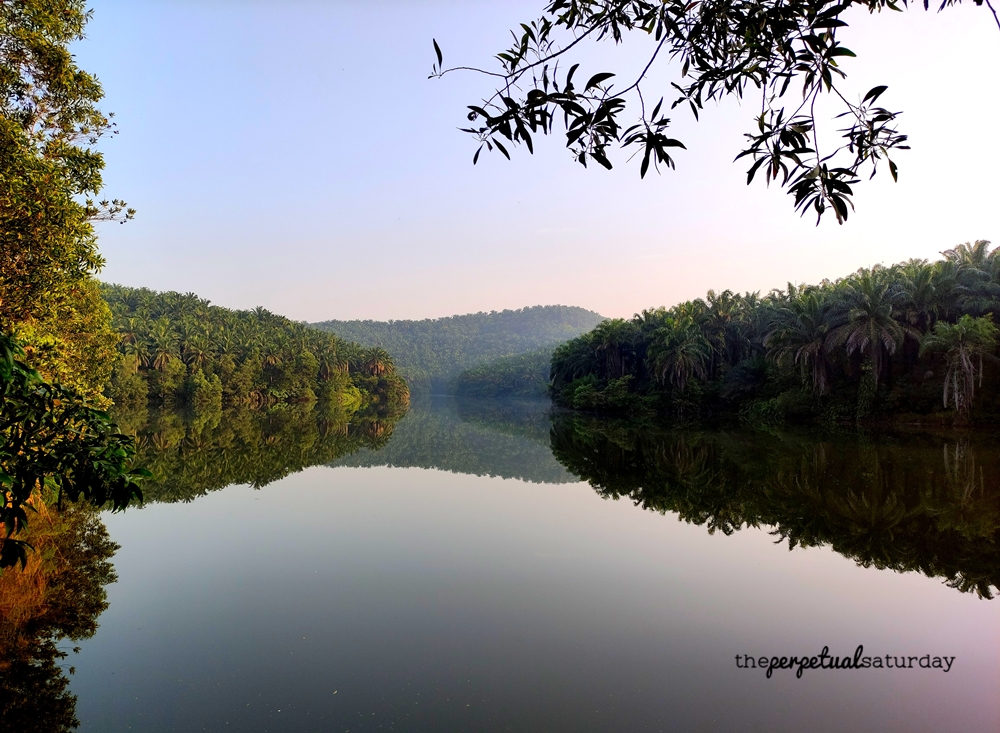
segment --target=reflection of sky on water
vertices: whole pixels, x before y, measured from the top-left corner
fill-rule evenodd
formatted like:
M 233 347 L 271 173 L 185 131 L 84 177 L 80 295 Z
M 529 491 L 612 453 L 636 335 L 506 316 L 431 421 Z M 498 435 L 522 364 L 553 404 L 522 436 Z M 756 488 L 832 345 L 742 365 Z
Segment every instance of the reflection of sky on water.
M 414 468 L 312 468 L 257 491 L 234 486 L 188 504 L 158 505 L 106 519 L 113 538 L 123 545 L 115 560 L 121 582 L 109 588 L 110 605 L 96 638 L 84 645 L 73 681 L 83 731 L 224 729 L 245 730 L 794 730 L 995 730 L 1000 720 L 997 604 L 946 587 L 937 579 L 864 569 L 827 548 L 787 551 L 761 530 L 745 530 L 728 537 L 598 496 L 585 484 L 539 485 Z M 802 680 L 735 669 L 735 654 L 815 654 L 823 645 L 847 655 L 861 642 L 870 653 L 957 655 L 953 671 L 807 672 Z

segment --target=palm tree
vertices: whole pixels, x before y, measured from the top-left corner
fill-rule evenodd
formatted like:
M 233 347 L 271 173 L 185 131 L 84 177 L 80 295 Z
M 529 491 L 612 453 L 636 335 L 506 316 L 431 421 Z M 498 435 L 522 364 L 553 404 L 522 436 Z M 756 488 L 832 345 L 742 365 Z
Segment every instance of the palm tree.
M 905 295 L 893 277 L 896 271 L 878 266 L 869 270 L 859 270 L 855 275 L 841 283 L 840 296 L 847 317 L 846 322 L 831 333 L 828 348 L 844 346 L 847 354 L 861 353 L 872 369 L 872 377 L 876 385 L 884 371 L 886 362 L 895 353 L 908 333 L 919 339 L 919 335 L 913 327 L 899 323 L 894 316 Z
M 984 272 L 990 272 L 993 268 L 994 254 L 989 251 L 990 242 L 986 240 L 977 240 L 974 244 L 964 243 L 940 253 L 948 260 L 955 263 L 960 270 L 968 270 Z
M 947 409 L 950 395 L 960 423 L 968 423 L 978 375 L 980 387 L 982 383 L 984 357 L 992 357 L 997 344 L 998 330 L 992 319 L 992 314 L 977 319 L 965 314 L 954 325 L 939 322 L 931 333 L 924 338 L 921 345 L 921 354 L 930 351 L 944 351 L 947 367 L 943 388 L 943 403 Z
M 613 379 L 623 377 L 626 371 L 627 362 L 633 350 L 636 333 L 634 325 L 622 319 L 612 319 L 601 322 L 591 333 L 592 343 L 597 354 L 604 354 L 608 378 Z
M 996 309 L 1000 304 L 1000 252 L 989 250 L 990 241 L 978 240 L 973 244 L 965 243 L 942 253 L 955 269 L 961 296 L 960 303 L 963 310 L 979 315 Z
M 907 322 L 922 333 L 926 333 L 932 326 L 940 311 L 941 295 L 938 290 L 942 282 L 938 269 L 931 265 L 925 260 L 912 259 L 902 265 L 899 271 L 904 297 L 900 299 L 900 309 Z
M 743 336 L 739 321 L 740 315 L 739 296 L 735 296 L 729 289 L 719 294 L 710 289 L 706 296 L 705 309 L 698 322 L 713 350 L 709 373 L 714 376 L 719 360 L 731 366 L 739 361 L 744 351 Z
M 553 389 L 558 390 L 578 378 L 597 371 L 598 366 L 596 352 L 592 342 L 591 334 L 587 333 L 558 346 L 553 353 L 551 361 L 550 378 Z
M 822 291 L 811 290 L 790 301 L 776 313 L 777 321 L 766 335 L 764 343 L 768 349 L 767 356 L 780 364 L 790 358 L 792 362 L 800 367 L 803 377 L 810 376 L 816 394 L 824 394 L 829 386 L 831 374 L 828 355 L 831 330 L 837 323 L 837 316 L 831 297 Z
M 183 350 L 183 358 L 189 364 L 194 364 L 199 367 L 204 367 L 207 362 L 211 359 L 211 346 L 207 338 L 199 334 L 191 337 L 184 345 Z
M 141 366 L 146 368 L 150 363 L 150 356 L 148 346 L 144 341 L 139 340 L 136 340 L 123 343 L 122 348 L 123 353 L 127 356 L 135 356 L 134 364 L 136 369 Z
M 381 376 L 393 371 L 393 362 L 389 353 L 380 347 L 373 347 L 365 351 L 364 358 L 364 368 L 371 376 Z
M 161 317 L 152 324 L 150 335 L 152 342 L 152 353 L 153 357 L 152 366 L 156 369 L 162 369 L 176 354 L 177 336 L 167 318 Z
M 687 383 L 692 377 L 705 378 L 712 355 L 712 346 L 692 318 L 683 318 L 658 330 L 647 351 L 647 369 L 660 384 L 670 384 L 683 391 Z
M 280 345 L 273 342 L 269 342 L 264 345 L 263 354 L 263 364 L 267 366 L 276 366 L 282 363 L 283 359 L 283 353 Z

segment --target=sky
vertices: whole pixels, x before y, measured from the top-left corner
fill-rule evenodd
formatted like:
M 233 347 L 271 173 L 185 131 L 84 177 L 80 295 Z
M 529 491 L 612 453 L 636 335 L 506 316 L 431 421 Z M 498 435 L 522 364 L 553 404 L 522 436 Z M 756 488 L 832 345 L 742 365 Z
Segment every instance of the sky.
M 755 102 L 730 100 L 706 108 L 699 123 L 681 107 L 673 111 L 672 134 L 688 146 L 676 155 L 677 169 L 643 179 L 619 152 L 613 172 L 575 164 L 558 136 L 537 141 L 533 157 L 522 148 L 509 161 L 494 153 L 471 165 L 476 143 L 461 132 L 467 107 L 493 91 L 487 77 L 466 73 L 428 80 L 436 37 L 447 65 L 489 66 L 492 55 L 507 47 L 509 28 L 538 16 L 544 0 L 492 2 L 325 2 L 301 0 L 95 0 L 86 39 L 73 46 L 78 63 L 100 78 L 120 133 L 100 144 L 106 159 L 105 196 L 125 199 L 139 211 L 134 222 L 99 224 L 105 281 L 196 294 L 233 309 L 262 306 L 296 320 L 428 318 L 541 304 L 579 305 L 613 318 L 701 296 L 708 290 L 756 291 L 847 275 L 862 266 L 938 256 L 940 251 L 977 238 L 1000 242 L 1000 148 L 993 134 L 1000 111 L 996 74 L 1000 64 L 1000 32 L 986 8 L 968 4 L 939 13 L 915 9 L 876 16 L 856 13 L 839 39 L 859 56 L 846 62 L 845 92 L 857 97 L 878 83 L 890 86 L 880 102 L 904 113 L 899 120 L 914 149 L 898 153 L 899 183 L 884 175 L 857 187 L 856 210 L 845 225 L 798 216 L 787 193 L 760 180 L 747 187 L 745 162 L 732 162 L 753 124 Z M 638 72 L 650 47 L 647 38 L 629 36 L 620 48 L 605 43 L 581 54 L 581 75 L 607 70 Z M 670 94 L 677 67 L 658 65 L 643 91 L 647 98 Z

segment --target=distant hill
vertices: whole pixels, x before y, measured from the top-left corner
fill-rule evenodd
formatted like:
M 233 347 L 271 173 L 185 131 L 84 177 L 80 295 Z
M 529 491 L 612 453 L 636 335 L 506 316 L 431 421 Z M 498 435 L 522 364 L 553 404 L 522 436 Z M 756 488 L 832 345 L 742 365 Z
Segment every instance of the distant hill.
M 544 347 L 533 351 L 504 357 L 464 370 L 454 381 L 454 392 L 457 397 L 475 399 L 537 399 L 545 397 L 549 381 L 550 369 L 553 352 L 553 347 Z
M 605 318 L 599 314 L 579 307 L 555 305 L 526 307 L 522 309 L 486 312 L 435 319 L 387 321 L 358 320 L 346 321 L 333 320 L 312 324 L 315 328 L 361 344 L 368 347 L 377 346 L 389 352 L 397 368 L 413 388 L 428 388 L 436 392 L 450 391 L 453 380 L 463 371 L 500 358 L 555 346 L 592 329 Z

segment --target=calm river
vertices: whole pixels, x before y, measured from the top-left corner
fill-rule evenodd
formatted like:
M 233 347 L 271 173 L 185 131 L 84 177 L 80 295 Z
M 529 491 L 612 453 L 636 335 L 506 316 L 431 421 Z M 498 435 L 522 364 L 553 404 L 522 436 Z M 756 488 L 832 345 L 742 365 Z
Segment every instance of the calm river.
M 101 518 L 118 550 L 111 559 L 118 581 L 105 585 L 108 605 L 90 638 L 58 641 L 68 655 L 51 667 L 49 685 L 67 684 L 83 733 L 127 731 L 894 731 L 1000 731 L 1000 600 L 990 600 L 1000 582 L 1000 459 L 994 436 L 676 430 L 548 415 L 527 405 L 485 409 L 446 403 L 417 406 L 399 422 L 344 425 L 302 409 L 200 416 L 162 414 L 135 417 L 146 461 L 161 478 L 148 486 L 145 507 Z M 764 670 L 760 658 L 842 656 L 856 658 L 860 669 L 799 668 Z M 46 722 L 44 705 L 35 730 L 69 730 Z

